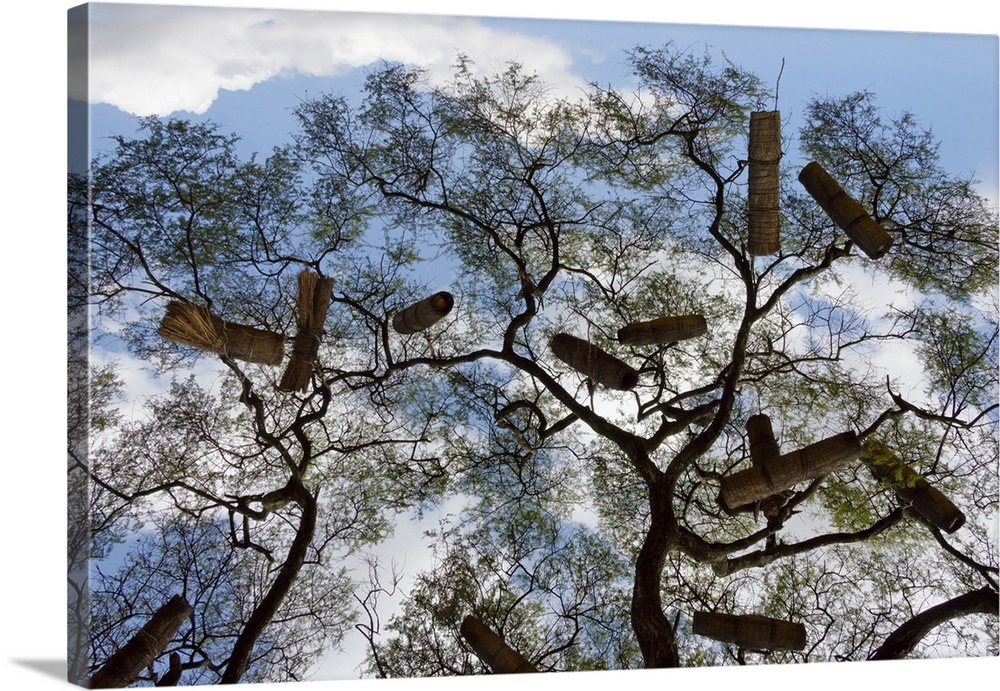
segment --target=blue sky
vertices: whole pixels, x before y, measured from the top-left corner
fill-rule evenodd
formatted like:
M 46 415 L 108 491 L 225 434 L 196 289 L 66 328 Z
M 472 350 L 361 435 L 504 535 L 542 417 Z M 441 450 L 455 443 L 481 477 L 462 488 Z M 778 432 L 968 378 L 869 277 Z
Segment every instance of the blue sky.
M 425 64 L 435 82 L 447 79 L 458 51 L 466 53 L 483 69 L 517 59 L 555 86 L 555 92 L 575 96 L 590 80 L 628 89 L 632 84 L 624 52 L 637 45 L 659 46 L 669 41 L 701 51 L 702 46 L 756 72 L 768 85 L 780 78 L 779 107 L 794 133 L 807 100 L 813 95 L 841 96 L 857 90 L 872 90 L 887 115 L 909 110 L 941 140 L 942 163 L 955 173 L 972 173 L 983 181 L 983 191 L 996 200 L 997 176 L 997 37 L 935 33 L 719 26 L 654 22 L 493 18 L 336 12 L 100 5 L 93 9 L 90 56 L 90 98 L 93 105 L 93 146 L 104 147 L 108 133 L 129 131 L 135 122 L 129 114 L 209 118 L 244 136 L 245 150 L 264 153 L 286 140 L 295 123 L 290 111 L 300 99 L 328 91 L 354 93 L 365 69 L 380 58 Z
M 67 9 L 79 3 L 48 0 L 26 4 L 3 25 L 6 102 L 2 113 L 8 159 L 17 165 L 15 179 L 6 184 L 8 256 L 16 265 L 2 275 L 7 296 L 21 296 L 28 285 L 38 295 L 7 303 L 7 323 L 30 325 L 31 354 L 24 353 L 25 339 L 5 339 L 6 385 L 17 397 L 17 412 L 6 423 L 15 432 L 9 470 L 12 486 L 54 488 L 56 509 L 41 512 L 38 492 L 15 492 L 10 515 L 31 517 L 32 530 L 5 530 L 8 554 L 31 554 L 32 568 L 9 570 L 4 579 L 10 592 L 17 592 L 7 619 L 18 622 L 6 636 L 0 677 L 21 689 L 65 688 L 63 617 L 65 519 L 57 498 L 64 484 L 62 434 L 34 435 L 40 416 L 61 405 L 64 336 L 62 271 L 65 175 L 65 29 Z M 940 3 L 898 3 L 845 0 L 837 3 L 717 1 L 709 3 L 652 3 L 647 0 L 566 3 L 561 0 L 481 0 L 422 0 L 413 12 L 448 15 L 477 13 L 511 17 L 571 17 L 616 22 L 613 27 L 577 26 L 576 40 L 561 34 L 552 38 L 564 45 L 575 43 L 573 68 L 583 76 L 614 79 L 612 49 L 632 45 L 636 30 L 617 21 L 641 21 L 824 28 L 824 32 L 799 35 L 807 46 L 837 29 L 989 34 L 991 43 L 970 55 L 964 50 L 976 42 L 954 37 L 922 38 L 904 53 L 895 48 L 906 36 L 871 42 L 860 52 L 844 43 L 815 43 L 822 52 L 797 63 L 790 47 L 760 42 L 745 51 L 748 32 L 724 45 L 732 56 L 768 75 L 774 73 L 774 54 L 787 58 L 781 89 L 783 110 L 797 108 L 795 91 L 831 93 L 870 87 L 887 109 L 910 108 L 944 140 L 941 152 L 950 168 L 987 175 L 991 162 L 996 189 L 996 35 L 1000 30 L 1000 10 L 979 0 L 952 0 Z M 207 114 L 241 131 L 251 146 L 266 152 L 275 131 L 283 134 L 287 116 L 283 100 L 321 83 L 293 79 L 263 83 L 248 92 L 222 92 Z M 914 689 L 937 688 L 958 678 L 997 677 L 999 659 L 904 664 L 821 666 L 826 689 L 855 681 L 891 681 Z M 762 688 L 815 680 L 816 665 L 712 671 L 634 673 L 627 680 L 636 687 L 661 688 L 664 683 L 741 684 Z M 267 0 L 266 7 L 388 12 L 410 9 L 400 0 Z M 117 129 L 129 120 L 109 106 L 95 106 L 96 126 Z M 496 25 L 529 33 L 559 33 L 550 22 L 527 24 L 503 21 Z M 507 687 L 509 678 L 480 679 L 474 688 Z M 354 688 L 359 682 L 312 683 L 308 689 Z M 985 106 L 964 97 L 984 85 L 993 92 L 984 96 Z M 439 689 L 444 682 L 406 682 L 408 689 Z M 211 0 L 213 5 L 241 6 L 250 3 L 233 0 Z M 599 49 L 607 55 L 597 66 L 586 61 Z M 52 309 L 52 319 L 40 318 L 39 304 Z M 286 685 L 259 685 L 254 689 L 286 689 Z M 580 679 L 572 674 L 560 682 L 571 683 Z M 961 95 L 956 104 L 944 92 Z M 593 65 L 608 72 L 590 73 Z M 906 98 L 889 101 L 890 93 Z M 947 64 L 951 72 L 935 72 Z M 933 43 L 937 53 L 923 48 Z M 47 364 L 54 374 L 43 375 Z

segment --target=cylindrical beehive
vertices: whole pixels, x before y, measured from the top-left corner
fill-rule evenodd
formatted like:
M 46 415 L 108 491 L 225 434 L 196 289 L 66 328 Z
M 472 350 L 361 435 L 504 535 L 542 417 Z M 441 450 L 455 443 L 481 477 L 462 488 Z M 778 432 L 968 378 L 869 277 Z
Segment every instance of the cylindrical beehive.
M 878 259 L 886 253 L 892 244 L 892 238 L 864 209 L 859 202 L 846 193 L 842 188 L 816 161 L 808 163 L 799 173 L 799 180 L 828 216 L 872 259 Z
M 966 517 L 942 492 L 933 486 L 922 476 L 895 456 L 880 442 L 870 441 L 866 445 L 865 463 L 876 478 L 892 487 L 899 497 L 933 525 L 950 533 L 957 531 L 965 523 Z
M 703 315 L 696 315 L 666 316 L 647 321 L 629 323 L 618 330 L 618 339 L 622 344 L 637 346 L 670 343 L 697 337 L 707 333 L 707 323 Z
M 779 163 L 781 156 L 780 127 L 780 111 L 775 111 L 751 112 L 749 130 L 748 159 L 748 252 L 755 256 L 775 254 L 780 250 L 779 230 L 780 220 Z
M 472 615 L 467 615 L 460 626 L 460 632 L 482 661 L 487 664 L 495 674 L 530 673 L 538 672 L 536 668 L 521 655 L 510 647 L 496 634 Z
M 731 510 L 765 498 L 789 488 L 800 482 L 812 479 L 841 468 L 861 456 L 862 450 L 856 434 L 849 431 L 828 438 L 721 479 L 720 496 L 726 507 Z
M 803 624 L 757 615 L 732 615 L 709 612 L 694 612 L 692 629 L 694 634 L 704 636 L 720 641 L 734 644 L 742 648 L 754 650 L 803 650 L 806 644 L 806 632 Z
M 436 323 L 450 312 L 454 304 L 454 299 L 451 293 L 445 291 L 441 291 L 425 299 L 410 305 L 395 314 L 392 321 L 395 332 L 406 335 L 422 331 Z
M 154 613 L 144 626 L 115 653 L 91 678 L 87 686 L 91 688 L 118 688 L 127 686 L 159 656 L 175 634 L 188 620 L 192 611 L 191 605 L 180 595 L 174 595 Z
M 225 321 L 204 307 L 181 301 L 170 301 L 158 332 L 163 337 L 174 342 L 248 362 L 269 365 L 279 365 L 284 356 L 285 337 L 274 332 Z
M 612 389 L 628 391 L 635 387 L 638 382 L 638 372 L 627 364 L 588 342 L 565 333 L 558 333 L 550 340 L 550 348 L 558 358 L 573 368 L 589 377 L 594 381 Z
M 752 415 L 746 422 L 746 428 L 748 436 L 750 457 L 753 465 L 759 465 L 763 463 L 772 461 L 780 456 L 780 450 L 774 434 L 770 418 L 765 414 Z

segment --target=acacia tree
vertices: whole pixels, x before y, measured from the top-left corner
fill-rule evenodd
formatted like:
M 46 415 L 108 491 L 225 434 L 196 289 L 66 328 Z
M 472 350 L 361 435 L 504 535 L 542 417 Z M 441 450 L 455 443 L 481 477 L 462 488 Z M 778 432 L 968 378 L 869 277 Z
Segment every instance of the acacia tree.
M 182 683 L 299 679 L 325 650 L 338 645 L 349 625 L 351 579 L 342 560 L 388 533 L 392 513 L 433 495 L 436 471 L 434 457 L 417 457 L 424 429 L 416 416 L 399 419 L 387 415 L 359 418 L 355 413 L 364 396 L 311 375 L 302 390 L 278 390 L 279 368 L 239 361 L 227 349 L 210 353 L 174 343 L 157 333 L 171 302 L 196 306 L 222 318 L 293 339 L 302 312 L 297 293 L 301 270 L 320 275 L 326 258 L 350 240 L 351 222 L 302 190 L 295 165 L 279 150 L 262 163 L 238 159 L 234 140 L 214 125 L 145 120 L 138 137 L 118 137 L 115 149 L 94 164 L 86 189 L 90 248 L 89 301 L 95 315 L 94 341 L 121 358 L 137 355 L 159 380 L 113 361 L 94 378 L 92 406 L 107 424 L 91 425 L 90 453 L 73 457 L 71 472 L 89 477 L 90 550 L 82 552 L 97 566 L 89 583 L 78 577 L 76 584 L 89 595 L 89 657 L 90 670 L 102 664 L 163 601 L 179 593 L 192 604 L 193 614 L 140 681 L 157 681 L 179 667 Z M 124 396 L 132 414 L 115 416 L 110 400 L 116 390 Z M 160 391 L 150 394 L 124 389 L 125 377 Z M 340 347 L 325 347 L 321 357 L 336 357 Z M 85 679 L 86 667 L 77 664 L 78 679 Z M 400 481 L 413 472 L 422 482 Z M 167 663 L 176 652 L 180 665 Z
M 988 590 L 992 620 L 962 619 L 963 632 L 944 653 L 995 652 L 996 554 L 988 533 L 996 511 L 996 215 L 972 182 L 941 170 L 932 137 L 909 114 L 887 119 L 867 92 L 809 103 L 796 157 L 786 132 L 781 195 L 781 248 L 767 257 L 747 252 L 746 134 L 750 113 L 768 109 L 771 98 L 758 78 L 738 66 L 668 48 L 631 53 L 639 90 L 630 95 L 596 85 L 584 100 L 555 99 L 543 83 L 514 64 L 500 74 L 481 76 L 462 58 L 453 84 L 432 88 L 419 70 L 392 64 L 370 76 L 361 107 L 333 95 L 302 104 L 300 151 L 330 188 L 343 192 L 388 230 L 387 255 L 402 242 L 414 248 L 405 268 L 395 264 L 379 285 L 397 282 L 401 294 L 344 291 L 336 299 L 360 314 L 351 333 L 368 344 L 368 367 L 323 368 L 328 381 L 347 379 L 378 389 L 413 369 L 429 373 L 411 400 L 461 399 L 454 414 L 452 464 L 473 496 L 503 495 L 520 507 L 517 488 L 527 474 L 565 473 L 560 490 L 541 500 L 551 511 L 597 515 L 599 530 L 633 566 L 629 617 L 644 667 L 664 667 L 717 659 L 688 627 L 692 610 L 756 611 L 807 623 L 810 643 L 803 653 L 775 653 L 771 659 L 839 659 L 874 656 L 881 643 L 912 629 L 934 603 Z M 785 453 L 848 430 L 866 445 L 879 441 L 963 506 L 968 523 L 953 537 L 920 519 L 904 496 L 876 481 L 861 462 L 789 489 L 781 508 L 766 519 L 719 505 L 720 480 L 749 464 L 746 419 L 763 410 L 775 420 Z M 419 587 L 403 616 L 389 625 L 401 638 L 372 644 L 372 670 L 443 674 L 468 668 L 451 660 L 464 608 L 449 604 L 448 637 L 426 623 L 440 620 L 441 608 Z M 794 179 L 809 158 L 822 165 L 894 240 L 893 250 L 879 261 L 866 258 Z M 554 356 L 553 334 L 565 331 L 630 363 L 638 373 L 637 385 L 608 390 Z M 643 347 L 620 344 L 614 334 L 627 323 L 668 315 L 702 314 L 711 327 L 703 338 Z M 423 293 L 448 288 L 457 296 L 453 313 L 425 336 L 395 337 L 383 315 Z M 539 610 L 530 586 L 506 582 L 512 598 L 549 623 L 560 616 L 551 599 Z M 915 352 L 926 374 L 918 387 L 886 357 L 889 352 Z M 524 642 L 537 661 L 570 637 Z M 426 584 L 448 583 L 454 559 L 445 556 Z M 480 551 L 496 546 L 483 527 L 471 529 Z M 497 514 L 471 511 L 466 520 L 484 525 Z M 956 607 L 938 622 L 984 610 Z M 490 478 L 478 472 L 484 458 L 495 459 Z M 865 282 L 891 289 L 866 295 Z
M 218 126 L 152 119 L 95 166 L 88 206 L 93 237 L 92 301 L 135 355 L 178 380 L 146 405 L 147 420 L 116 421 L 82 466 L 96 484 L 102 515 L 158 528 L 96 587 L 104 627 L 92 657 L 106 657 L 154 602 L 133 609 L 137 591 L 164 593 L 186 585 L 196 619 L 164 653 L 182 651 L 191 682 L 297 678 L 317 650 L 309 626 L 338 641 L 349 618 L 345 579 L 327 583 L 339 555 L 388 534 L 393 511 L 461 499 L 464 508 L 437 530 L 437 563 L 409 592 L 400 614 L 381 627 L 375 596 L 390 586 L 372 582 L 358 627 L 370 640 L 368 673 L 386 676 L 485 672 L 458 631 L 469 613 L 512 642 L 541 671 L 746 663 L 756 652 L 716 644 L 691 631 L 694 611 L 762 614 L 805 624 L 807 648 L 766 653 L 771 661 L 854 659 L 909 654 L 996 652 L 997 555 L 990 533 L 997 505 L 996 213 L 966 180 L 941 170 L 931 136 L 909 114 L 886 119 L 869 93 L 812 102 L 801 132 L 783 134 L 780 250 L 762 257 L 747 252 L 747 127 L 750 113 L 772 108 L 772 98 L 756 75 L 669 47 L 629 54 L 639 85 L 632 95 L 594 84 L 584 99 L 562 99 L 517 65 L 487 76 L 460 57 L 452 83 L 434 88 L 418 68 L 389 64 L 369 75 L 361 103 L 332 95 L 303 102 L 296 145 L 244 162 Z M 783 453 L 849 430 L 869 448 L 886 448 L 962 506 L 965 526 L 948 534 L 919 516 L 905 493 L 880 482 L 861 461 L 790 488 L 779 507 L 737 510 L 719 502 L 721 480 L 751 465 L 746 422 L 760 411 L 770 415 Z M 229 320 L 291 336 L 296 324 L 295 277 L 303 267 L 336 280 L 310 385 L 301 393 L 279 392 L 275 369 L 217 357 L 213 368 L 154 333 L 168 299 L 198 304 Z M 888 255 L 871 261 L 841 232 L 794 178 L 810 158 L 823 165 L 895 241 Z M 557 358 L 550 345 L 558 333 L 573 335 L 626 361 L 636 372 L 635 385 L 612 390 Z M 694 339 L 642 346 L 617 341 L 622 325 L 666 315 L 703 315 L 709 332 Z M 425 331 L 398 333 L 392 315 L 442 289 L 455 296 L 449 314 Z M 900 352 L 922 364 L 922 380 L 916 386 L 892 358 Z M 221 591 L 247 597 L 236 611 L 218 608 Z M 110 544 L 123 539 L 120 521 L 102 523 Z M 185 560 L 162 546 L 169 540 L 192 552 Z

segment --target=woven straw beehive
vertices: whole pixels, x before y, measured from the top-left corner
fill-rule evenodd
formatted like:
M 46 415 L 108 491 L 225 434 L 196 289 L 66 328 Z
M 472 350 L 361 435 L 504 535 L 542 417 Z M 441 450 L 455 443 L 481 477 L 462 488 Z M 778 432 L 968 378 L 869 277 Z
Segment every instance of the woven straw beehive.
M 648 321 L 634 322 L 620 328 L 617 335 L 619 342 L 627 345 L 638 346 L 669 343 L 694 338 L 707 333 L 707 324 L 703 315 L 682 315 L 680 316 L 665 316 Z
M 893 488 L 899 497 L 933 525 L 950 533 L 957 531 L 967 521 L 964 513 L 953 504 L 943 493 L 932 485 L 920 474 L 904 463 L 883 444 L 876 441 L 868 441 L 866 445 L 863 461 L 877 479 Z
M 779 231 L 780 219 L 779 163 L 781 156 L 780 125 L 780 111 L 767 111 L 751 113 L 749 131 L 748 162 L 748 200 L 749 204 L 748 227 L 748 251 L 751 255 L 758 256 L 778 253 L 780 249 Z
M 859 202 L 846 193 L 842 188 L 816 161 L 806 165 L 799 174 L 799 180 L 828 216 L 839 227 L 872 259 L 882 258 L 889 249 L 893 240 L 882 227 L 872 219 Z
M 806 632 L 803 624 L 757 615 L 733 615 L 710 612 L 694 612 L 692 628 L 693 633 L 720 641 L 734 644 L 742 648 L 753 650 L 803 650 L 806 644 Z
M 812 479 L 839 469 L 861 456 L 862 450 L 856 434 L 849 431 L 828 438 L 723 478 L 721 482 L 720 497 L 730 510 L 765 498 L 790 488 L 800 482 Z

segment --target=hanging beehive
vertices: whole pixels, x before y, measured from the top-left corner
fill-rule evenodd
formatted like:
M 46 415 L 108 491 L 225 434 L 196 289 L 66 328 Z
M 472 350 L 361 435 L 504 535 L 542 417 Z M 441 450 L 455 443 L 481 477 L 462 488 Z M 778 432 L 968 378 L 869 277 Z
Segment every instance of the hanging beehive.
M 638 372 L 627 364 L 588 342 L 565 333 L 558 333 L 550 340 L 550 347 L 556 356 L 571 367 L 591 378 L 595 382 L 612 389 L 628 391 L 635 387 L 638 382 Z
M 170 301 L 158 332 L 162 337 L 177 343 L 191 346 L 231 358 L 259 364 L 272 365 L 280 364 L 284 356 L 285 337 L 278 333 L 225 321 L 204 307 L 181 301 Z
M 780 111 L 752 112 L 750 116 L 748 152 L 748 251 L 751 255 L 758 256 L 778 253 L 780 249 L 779 231 L 780 221 L 779 163 L 781 156 L 780 125 Z
M 750 457 L 753 465 L 757 466 L 767 462 L 771 462 L 780 456 L 780 450 L 774 434 L 770 418 L 765 414 L 761 413 L 751 416 L 746 423 L 746 428 L 748 436 Z
M 392 321 L 395 332 L 406 335 L 422 331 L 436 323 L 450 312 L 454 304 L 454 298 L 450 292 L 441 291 L 425 299 L 410 305 L 395 314 Z
M 519 653 L 509 646 L 496 634 L 472 615 L 467 615 L 460 626 L 461 634 L 479 657 L 495 674 L 534 673 L 539 671 Z
M 710 612 L 694 612 L 692 630 L 694 634 L 708 637 L 720 641 L 734 644 L 742 648 L 752 650 L 803 650 L 806 644 L 806 632 L 803 624 L 757 615 L 733 615 Z
M 174 595 L 156 610 L 147 622 L 124 644 L 120 647 L 88 681 L 86 688 L 123 688 L 134 682 L 136 677 L 152 665 L 154 660 L 161 654 L 181 627 L 188 622 L 193 610 L 191 605 L 180 595 Z
M 877 479 L 893 488 L 899 497 L 933 525 L 949 533 L 955 532 L 965 523 L 966 517 L 942 492 L 933 486 L 920 474 L 904 463 L 881 442 L 870 441 L 865 444 L 865 453 L 862 460 Z
M 732 510 L 789 489 L 796 484 L 840 469 L 861 456 L 862 450 L 856 434 L 851 431 L 833 436 L 726 477 L 721 480 L 720 496 L 725 506 Z
M 780 450 L 774 434 L 770 418 L 765 414 L 761 413 L 749 417 L 746 423 L 751 461 L 754 466 L 759 466 L 775 461 L 780 455 Z M 762 499 L 759 504 L 759 508 L 766 518 L 775 519 L 780 515 L 780 511 L 788 502 L 792 495 L 792 492 L 780 492 Z
M 298 276 L 298 304 L 297 332 L 294 340 L 289 362 L 278 385 L 280 391 L 302 391 L 307 388 L 311 377 L 314 362 L 317 356 L 332 294 L 333 279 L 321 276 L 305 269 Z
M 875 222 L 858 201 L 846 193 L 843 189 L 815 160 L 806 165 L 799 173 L 799 180 L 835 224 L 839 227 L 872 259 L 878 259 L 886 253 L 892 244 L 892 239 L 882 226 Z
M 703 315 L 681 315 L 679 316 L 666 316 L 647 321 L 629 323 L 618 330 L 618 340 L 623 344 L 635 346 L 639 346 L 670 343 L 702 336 L 707 332 L 707 324 Z

